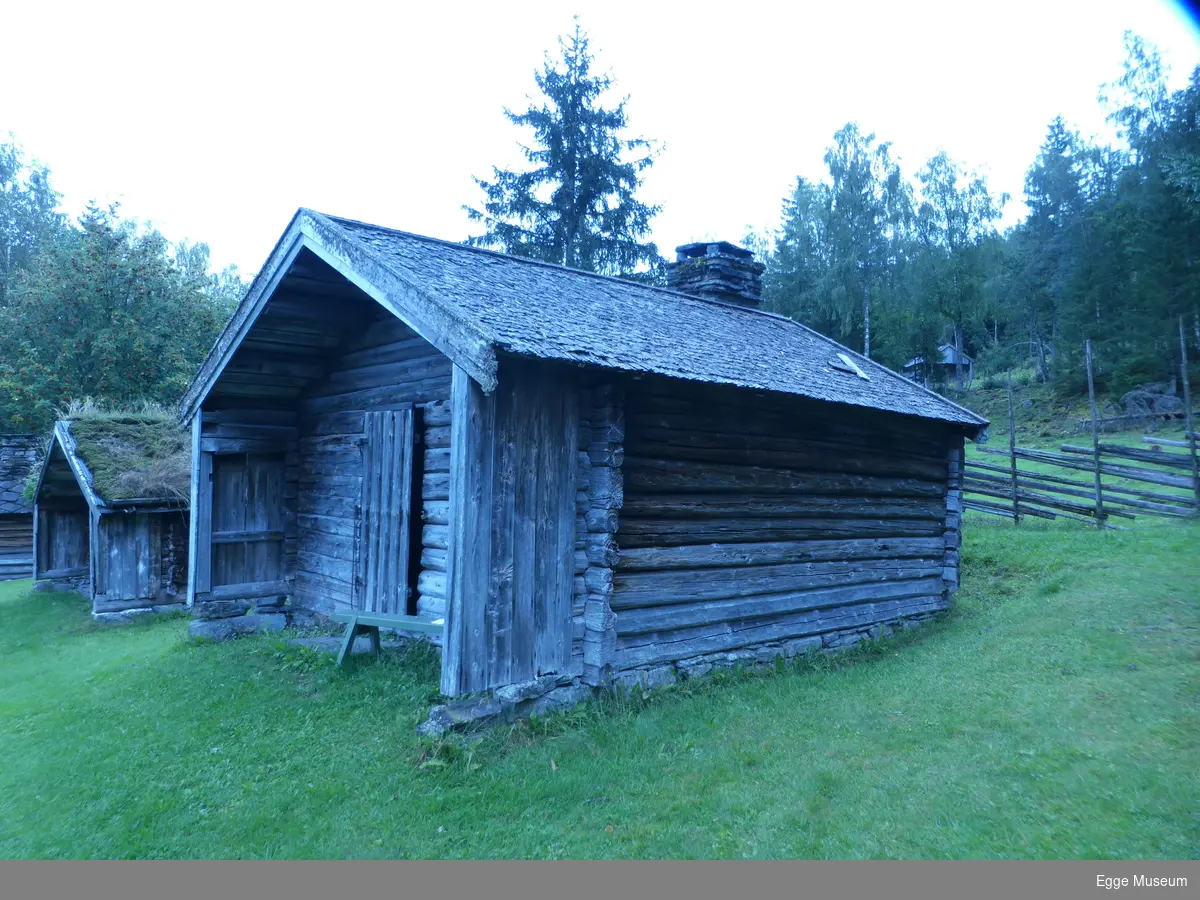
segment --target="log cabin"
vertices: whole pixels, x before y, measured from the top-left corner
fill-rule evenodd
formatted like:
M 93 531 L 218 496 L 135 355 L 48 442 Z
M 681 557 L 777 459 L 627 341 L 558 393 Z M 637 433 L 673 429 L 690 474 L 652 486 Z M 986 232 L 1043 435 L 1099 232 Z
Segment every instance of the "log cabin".
M 128 420 L 105 419 L 99 427 L 61 420 L 54 427 L 38 479 L 34 502 L 33 560 L 36 585 L 41 590 L 74 590 L 89 598 L 95 621 L 120 620 L 143 614 L 186 610 L 187 486 L 160 490 L 146 497 L 144 468 L 162 467 L 164 461 L 146 449 L 145 428 L 160 429 L 162 422 L 144 423 L 133 416 Z M 186 440 L 180 440 L 182 451 L 187 452 Z M 105 476 L 96 477 L 101 465 Z
M 548 684 L 589 688 L 684 677 L 736 659 L 767 659 L 838 647 L 931 617 L 949 606 L 958 581 L 963 441 L 980 435 L 986 420 L 790 319 L 759 310 L 762 266 L 740 247 L 717 241 L 680 247 L 665 289 L 469 247 L 300 209 L 279 241 L 180 403 L 193 448 L 188 600 L 193 609 L 283 595 L 289 607 L 327 615 L 358 609 L 441 625 L 442 693 L 450 697 Z
M 31 434 L 2 434 L 0 438 L 0 581 L 28 578 L 33 574 L 32 557 L 33 505 L 24 495 L 27 481 L 37 459 L 37 438 Z
M 959 383 L 960 388 L 971 383 L 973 379 L 973 359 L 963 351 L 948 343 L 939 346 L 936 357 L 927 362 L 926 356 L 917 356 L 905 364 L 903 368 L 904 373 L 928 386 L 931 381 L 942 384 Z M 958 374 L 960 364 L 962 368 L 962 377 L 960 382 Z

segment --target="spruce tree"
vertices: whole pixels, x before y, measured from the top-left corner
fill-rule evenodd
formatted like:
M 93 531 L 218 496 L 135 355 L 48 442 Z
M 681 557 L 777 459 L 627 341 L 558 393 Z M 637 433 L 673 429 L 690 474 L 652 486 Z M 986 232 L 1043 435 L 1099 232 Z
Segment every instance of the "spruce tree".
M 576 23 L 573 35 L 559 39 L 560 59 L 552 61 L 548 53 L 535 79 L 542 96 L 524 112 L 503 111 L 511 123 L 534 130 L 532 145 L 521 148 L 532 166 L 523 172 L 493 168 L 493 180 L 475 179 L 485 196 L 481 209 L 464 206 L 471 220 L 484 224 L 485 233 L 467 238 L 467 243 L 593 272 L 653 280 L 662 263 L 656 245 L 648 240 L 651 219 L 661 208 L 643 203 L 635 197 L 645 171 L 653 164 L 657 150 L 652 140 L 625 137 L 627 96 L 610 109 L 601 102 L 613 84 L 610 76 L 593 74 L 587 36 Z

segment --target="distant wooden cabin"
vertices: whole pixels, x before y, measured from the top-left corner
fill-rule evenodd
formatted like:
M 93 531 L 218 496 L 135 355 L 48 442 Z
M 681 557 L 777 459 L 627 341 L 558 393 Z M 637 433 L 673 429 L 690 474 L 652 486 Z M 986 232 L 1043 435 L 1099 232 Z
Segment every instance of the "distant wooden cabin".
M 100 463 L 95 457 L 114 448 L 136 449 L 137 431 L 118 422 L 105 423 L 102 441 L 88 441 L 86 457 L 68 419 L 56 423 L 35 493 L 34 562 L 37 580 L 57 589 L 77 589 L 91 600 L 93 617 L 100 619 L 122 617 L 141 612 L 186 609 L 187 501 L 177 493 L 158 496 L 127 496 L 119 484 L 98 483 L 92 468 Z
M 26 484 L 37 458 L 37 438 L 31 434 L 0 434 L 0 581 L 32 577 L 33 571 L 32 548 L 33 523 L 33 506 L 24 496 Z
M 925 356 L 919 356 L 912 359 L 902 368 L 910 377 L 924 381 L 930 374 L 938 383 L 948 383 L 958 378 L 958 369 L 961 361 L 964 384 L 969 384 L 973 377 L 973 360 L 969 355 L 950 344 L 943 344 L 938 349 L 938 355 L 927 367 Z
M 668 291 L 299 210 L 183 398 L 182 417 L 192 425 L 194 457 L 189 591 L 199 616 L 203 605 L 285 594 L 291 606 L 323 613 L 358 608 L 443 621 L 442 688 L 449 696 L 541 680 L 588 685 L 669 678 L 728 662 L 843 646 L 948 608 L 957 583 L 963 442 L 985 428 L 986 420 L 792 321 L 757 309 L 762 267 L 744 250 L 722 242 L 681 247 Z

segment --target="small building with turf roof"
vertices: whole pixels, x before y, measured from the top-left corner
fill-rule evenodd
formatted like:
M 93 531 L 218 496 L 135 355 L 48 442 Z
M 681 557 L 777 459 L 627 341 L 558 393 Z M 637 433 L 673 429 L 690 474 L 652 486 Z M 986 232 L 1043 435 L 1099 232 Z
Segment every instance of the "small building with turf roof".
M 85 407 L 78 415 L 58 421 L 53 430 L 34 494 L 33 565 L 39 589 L 78 590 L 91 600 L 93 618 L 101 620 L 126 618 L 143 613 L 176 611 L 185 608 L 188 522 L 187 503 L 190 460 L 186 438 L 169 417 L 160 412 L 112 413 Z
M 33 505 L 25 495 L 26 484 L 37 460 L 37 437 L 32 434 L 0 434 L 0 581 L 32 577 L 32 563 Z

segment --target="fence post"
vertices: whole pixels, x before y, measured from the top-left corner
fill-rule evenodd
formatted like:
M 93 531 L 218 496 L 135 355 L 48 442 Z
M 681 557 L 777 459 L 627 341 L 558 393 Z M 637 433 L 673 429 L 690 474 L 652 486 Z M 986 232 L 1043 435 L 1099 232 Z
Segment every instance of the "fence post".
M 1191 468 L 1194 496 L 1193 515 L 1200 516 L 1200 469 L 1198 469 L 1197 448 L 1197 441 L 1195 437 L 1189 381 L 1186 333 L 1184 327 L 1183 317 L 1181 314 L 1179 321 L 1180 348 L 1181 354 L 1181 377 L 1184 397 L 1186 430 L 1185 437 L 1188 443 L 1191 460 Z
M 1085 343 L 1085 351 L 1093 444 L 1093 455 L 1095 479 L 1095 514 L 1097 527 L 1103 527 L 1105 518 L 1103 508 L 1102 496 L 1101 467 L 1097 410 L 1095 394 L 1091 343 L 1089 338 Z
M 1008 412 L 1009 428 L 1009 447 L 1013 517 L 1014 525 L 1019 524 L 1020 520 L 1018 497 L 1017 465 L 1015 433 L 1015 421 L 1014 404 L 1011 375 L 1011 368 L 1007 373 Z

